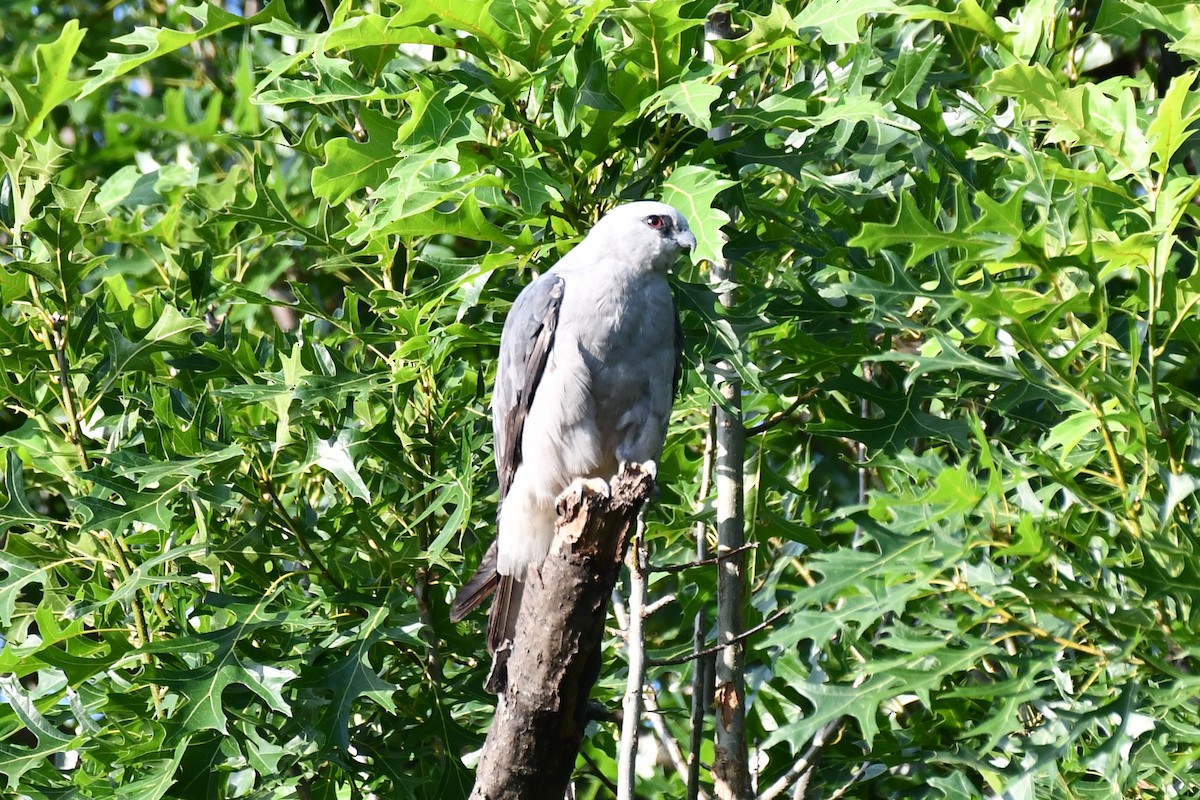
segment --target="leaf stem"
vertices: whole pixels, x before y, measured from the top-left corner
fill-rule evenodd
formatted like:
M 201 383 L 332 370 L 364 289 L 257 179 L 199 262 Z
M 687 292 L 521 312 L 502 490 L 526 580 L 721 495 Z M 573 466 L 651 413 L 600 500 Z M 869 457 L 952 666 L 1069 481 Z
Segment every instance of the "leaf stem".
M 81 421 L 76 411 L 73 395 L 69 378 L 69 370 L 66 350 L 69 321 L 67 315 L 53 314 L 49 316 L 55 359 L 63 406 L 68 422 L 68 437 L 73 445 L 84 472 L 91 468 L 89 457 L 83 445 L 83 435 Z
M 293 517 L 284 505 L 275 490 L 268 476 L 263 474 L 259 482 L 261 490 L 271 502 L 277 517 L 283 522 L 286 530 L 295 536 L 302 550 L 318 571 L 338 591 L 344 591 L 345 587 L 326 567 L 311 545 L 298 520 Z

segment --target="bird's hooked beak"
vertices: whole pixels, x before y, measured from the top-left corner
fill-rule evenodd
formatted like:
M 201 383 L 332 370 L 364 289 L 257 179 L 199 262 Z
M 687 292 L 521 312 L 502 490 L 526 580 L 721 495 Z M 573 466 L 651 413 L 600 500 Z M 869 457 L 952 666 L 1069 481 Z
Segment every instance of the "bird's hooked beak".
M 675 241 L 681 249 L 691 252 L 696 246 L 697 242 L 693 233 L 688 230 L 681 230 L 675 234 Z

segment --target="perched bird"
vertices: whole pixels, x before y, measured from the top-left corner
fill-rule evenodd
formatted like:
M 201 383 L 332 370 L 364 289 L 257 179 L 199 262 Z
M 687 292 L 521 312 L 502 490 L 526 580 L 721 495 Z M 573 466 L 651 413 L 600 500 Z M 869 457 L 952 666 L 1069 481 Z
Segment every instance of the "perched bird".
M 641 201 L 618 206 L 603 217 L 578 246 L 521 291 L 504 324 L 492 404 L 495 456 L 500 488 L 498 534 L 476 572 L 458 593 L 450 615 L 456 623 L 495 591 L 488 629 L 488 649 L 493 652 L 513 637 L 527 570 L 540 566 L 550 548 L 555 532 L 557 498 L 577 479 L 613 478 L 624 463 L 658 462 L 663 447 L 673 400 L 681 375 L 682 330 L 666 273 L 681 251 L 693 249 L 697 242 L 681 212 L 664 203 Z

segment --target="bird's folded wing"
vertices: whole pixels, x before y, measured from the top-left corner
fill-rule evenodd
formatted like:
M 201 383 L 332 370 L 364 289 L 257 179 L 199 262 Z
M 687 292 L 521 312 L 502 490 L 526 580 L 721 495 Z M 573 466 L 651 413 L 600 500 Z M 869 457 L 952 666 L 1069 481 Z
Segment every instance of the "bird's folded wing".
M 458 591 L 450 612 L 451 623 L 458 623 L 490 596 L 497 587 L 500 577 L 496 571 L 497 551 L 497 543 L 493 541 L 480 564 L 473 575 Z
M 502 503 L 510 488 L 522 459 L 521 442 L 525 421 L 552 349 L 566 283 L 560 276 L 547 273 L 531 283 L 522 291 L 510 312 L 502 336 L 500 356 L 492 403 L 495 422 L 495 456 Z M 496 571 L 497 543 L 493 541 L 479 567 L 457 594 L 449 616 L 456 624 L 500 587 L 501 591 L 489 625 L 489 645 L 494 637 L 510 633 L 521 596 L 508 580 L 502 582 Z
M 551 272 L 543 275 L 527 286 L 518 298 L 509 314 L 503 335 L 492 404 L 495 421 L 495 456 L 500 485 L 501 503 L 507 494 L 522 460 L 521 441 L 525 422 L 552 349 L 565 287 L 563 278 Z

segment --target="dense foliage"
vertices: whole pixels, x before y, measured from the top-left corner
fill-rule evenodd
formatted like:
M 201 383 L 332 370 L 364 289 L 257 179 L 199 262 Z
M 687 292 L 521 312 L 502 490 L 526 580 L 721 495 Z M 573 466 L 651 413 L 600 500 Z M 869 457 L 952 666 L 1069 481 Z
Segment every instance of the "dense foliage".
M 660 475 L 662 500 L 649 518 L 651 561 L 681 565 L 693 557 L 693 523 L 711 520 L 704 459 L 720 359 L 730 359 L 744 385 L 747 426 L 747 526 L 755 543 L 747 623 L 786 613 L 748 643 L 749 729 L 757 787 L 767 793 L 804 754 L 808 797 L 1158 797 L 1196 793 L 1200 478 L 1200 278 L 1195 271 L 1198 6 L 1185 3 L 1033 1 L 755 0 L 731 8 L 738 38 L 704 45 L 705 4 L 694 0 L 434 0 L 181 6 L 168 0 L 12 2 L 0 14 L 0 379 L 4 490 L 0 514 L 0 770 L 9 794 L 32 798 L 465 797 L 492 703 L 483 690 L 481 619 L 450 626 L 447 600 L 491 536 L 496 499 L 486 401 L 502 319 L 517 291 L 618 199 L 662 197 L 689 215 L 701 246 L 677 278 L 689 367 Z M 713 569 L 654 573 L 650 599 L 676 596 L 649 620 L 651 655 L 664 660 L 690 650 L 694 615 L 712 619 Z M 686 750 L 692 662 L 651 667 L 663 734 Z M 579 760 L 579 797 L 609 797 L 617 728 L 597 723 Z M 669 762 L 643 764 L 642 797 L 682 798 L 685 780 Z M 737 267 L 740 303 L 727 315 L 717 307 L 707 264 L 723 256 Z M 595 697 L 614 704 L 624 676 L 616 627 Z

